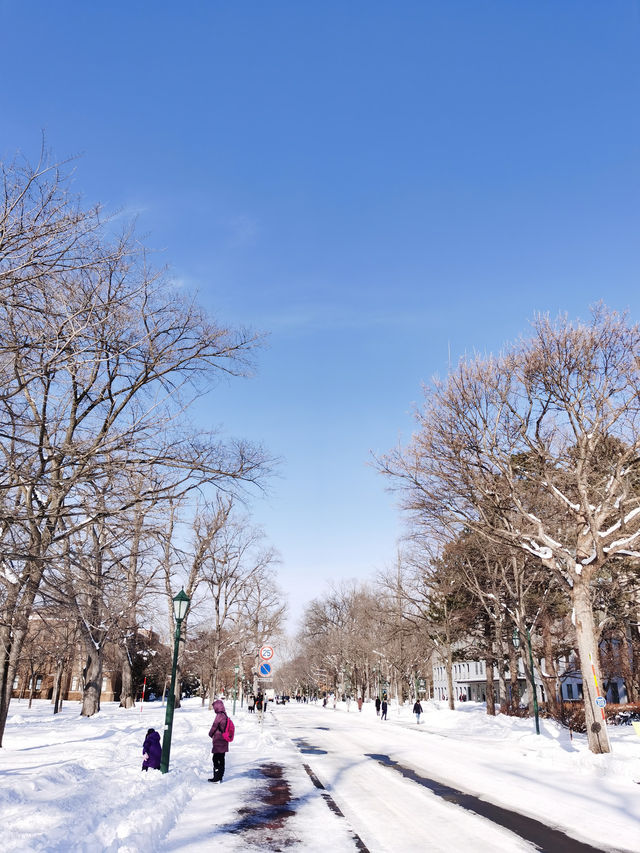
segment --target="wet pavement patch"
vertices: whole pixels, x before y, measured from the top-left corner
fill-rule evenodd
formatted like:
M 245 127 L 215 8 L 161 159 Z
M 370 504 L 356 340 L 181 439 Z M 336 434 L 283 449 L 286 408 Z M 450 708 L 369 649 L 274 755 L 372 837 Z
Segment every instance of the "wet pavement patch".
M 427 788 L 442 799 L 475 813 L 509 830 L 529 842 L 535 844 L 538 850 L 546 853 L 604 853 L 601 849 L 573 839 L 559 830 L 554 829 L 536 820 L 485 801 L 476 796 L 458 790 L 436 780 L 425 777 L 391 759 L 387 754 L 368 754 L 366 756 L 398 772 L 404 777 Z
M 273 851 L 280 851 L 299 843 L 299 839 L 286 831 L 286 821 L 295 814 L 295 809 L 291 805 L 292 800 L 290 785 L 283 776 L 283 767 L 275 763 L 260 765 L 255 774 L 258 779 L 267 781 L 267 785 L 256 793 L 261 805 L 243 807 L 238 810 L 239 820 L 226 830 L 234 834 L 243 834 L 249 844 Z
M 301 738 L 296 738 L 294 742 L 301 753 L 305 754 L 318 755 L 323 755 L 327 754 L 327 751 L 314 746 L 310 744 L 305 740 Z

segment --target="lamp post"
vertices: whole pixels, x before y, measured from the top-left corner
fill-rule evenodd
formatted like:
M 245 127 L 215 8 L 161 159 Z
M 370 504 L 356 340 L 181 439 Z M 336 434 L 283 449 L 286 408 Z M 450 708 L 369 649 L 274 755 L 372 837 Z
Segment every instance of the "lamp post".
M 175 686 L 178 654 L 181 631 L 181 625 L 190 604 L 190 599 L 182 589 L 173 599 L 173 608 L 176 624 L 171 680 L 167 701 L 160 768 L 162 773 L 168 772 L 170 754 L 173 719 L 175 703 Z
M 525 626 L 529 655 L 532 693 L 536 731 L 539 736 L 540 733 L 537 694 L 535 682 L 535 675 L 532 650 L 531 638 L 529 628 Z M 520 645 L 520 639 L 517 627 L 514 627 L 512 641 L 514 648 L 518 649 Z
M 239 669 L 239 665 L 237 663 L 234 667 L 234 672 L 235 676 L 234 681 L 234 696 L 233 709 L 233 713 L 235 716 L 236 709 L 237 687 L 237 682 Z

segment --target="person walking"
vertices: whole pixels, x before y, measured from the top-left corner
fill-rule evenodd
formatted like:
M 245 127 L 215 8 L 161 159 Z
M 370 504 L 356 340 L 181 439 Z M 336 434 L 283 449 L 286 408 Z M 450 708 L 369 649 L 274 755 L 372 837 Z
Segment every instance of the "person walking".
M 360 695 L 357 700 L 357 704 L 359 712 L 363 711 L 362 710 L 363 704 L 363 699 Z
M 375 702 L 376 714 L 378 717 L 380 713 L 381 704 L 381 701 L 379 696 L 376 696 Z
M 229 743 L 223 736 L 227 723 L 228 718 L 222 700 L 218 699 L 213 704 L 213 710 L 217 713 L 209 732 L 209 736 L 212 740 L 213 768 L 213 777 L 207 781 L 221 783 L 225 772 L 225 756 L 229 749 Z
M 248 712 L 250 713 L 254 713 L 255 711 L 256 700 L 254 695 L 252 693 L 249 697 L 248 702 Z
M 154 729 L 149 727 L 142 747 L 143 759 L 142 770 L 146 771 L 150 768 L 153 769 L 160 769 L 162 749 L 160 741 L 160 734 Z
M 415 715 L 417 724 L 421 723 L 420 722 L 420 716 L 423 712 L 423 710 L 420 701 L 417 699 L 413 707 L 413 712 Z
M 381 721 L 387 719 L 387 714 L 388 704 L 386 698 L 383 698 L 381 705 Z

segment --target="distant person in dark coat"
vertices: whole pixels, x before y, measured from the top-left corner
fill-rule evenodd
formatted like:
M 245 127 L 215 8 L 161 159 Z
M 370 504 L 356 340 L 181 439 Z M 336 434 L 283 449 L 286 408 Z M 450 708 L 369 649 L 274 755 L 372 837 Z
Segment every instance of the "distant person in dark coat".
M 381 720 L 386 720 L 387 718 L 387 711 L 388 707 L 387 700 L 383 698 L 381 705 Z
M 255 711 L 256 700 L 254 695 L 252 693 L 249 697 L 248 702 L 248 709 L 249 713 L 254 713 Z
M 229 744 L 223 736 L 227 723 L 227 715 L 222 700 L 218 699 L 213 704 L 213 710 L 217 713 L 209 732 L 209 736 L 212 740 L 213 766 L 213 777 L 207 781 L 214 782 L 222 782 L 225 770 L 225 755 L 229 750 Z
M 381 703 L 380 697 L 376 695 L 375 703 L 376 713 L 377 717 L 380 713 Z
M 423 710 L 421 704 L 417 699 L 413 707 L 413 713 L 415 714 L 417 723 L 418 725 L 420 721 L 420 715 L 422 714 Z
M 160 741 L 160 734 L 154 729 L 149 727 L 142 747 L 143 757 L 142 769 L 146 771 L 150 768 L 153 769 L 160 769 L 162 749 Z

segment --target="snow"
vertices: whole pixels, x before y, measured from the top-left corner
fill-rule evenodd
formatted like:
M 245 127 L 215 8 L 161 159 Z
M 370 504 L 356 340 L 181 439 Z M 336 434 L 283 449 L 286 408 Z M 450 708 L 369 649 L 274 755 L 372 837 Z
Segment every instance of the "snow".
M 49 701 L 34 701 L 32 708 L 13 699 L 0 756 L 0 817 L 5 851 L 63 851 L 125 853 L 194 853 L 203 849 L 254 850 L 354 851 L 357 835 L 370 851 L 448 851 L 459 848 L 509 853 L 536 848 L 506 829 L 435 794 L 406 775 L 414 772 L 536 819 L 603 850 L 640 852 L 640 739 L 631 726 L 610 727 L 611 755 L 590 754 L 584 737 L 543 719 L 538 737 L 532 720 L 505 716 L 488 717 L 481 704 L 465 702 L 451 712 L 443 703 L 425 702 L 420 726 L 408 707 L 391 707 L 386 722 L 377 718 L 372 704 L 328 707 L 312 704 L 271 705 L 263 721 L 236 705 L 236 737 L 227 756 L 227 770 L 222 786 L 207 783 L 211 773 L 210 741 L 207 734 L 213 715 L 194 698 L 175 712 L 169 773 L 141 772 L 141 746 L 148 727 L 163 731 L 165 709 L 156 701 L 126 711 L 109 702 L 92 718 L 79 717 L 80 703 L 65 703 L 60 714 L 54 716 Z M 309 770 L 325 788 L 316 787 Z M 330 809 L 329 796 L 340 809 Z M 284 793 L 281 805 L 272 804 Z

